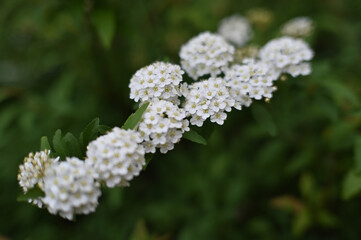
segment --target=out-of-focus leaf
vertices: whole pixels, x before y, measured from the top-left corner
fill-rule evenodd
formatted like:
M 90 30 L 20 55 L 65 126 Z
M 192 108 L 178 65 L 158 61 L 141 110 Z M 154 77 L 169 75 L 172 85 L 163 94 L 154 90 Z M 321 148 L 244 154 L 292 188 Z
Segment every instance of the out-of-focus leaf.
M 207 142 L 205 138 L 204 138 L 194 130 L 192 129 L 190 129 L 190 131 L 184 133 L 183 136 L 184 138 L 196 143 L 204 145 L 207 145 Z
M 146 163 L 144 167 L 143 166 L 143 170 L 147 170 L 146 169 L 149 163 L 152 159 L 154 155 L 155 154 L 147 153 L 145 156 L 145 161 Z
M 329 90 L 331 94 L 336 100 L 339 104 L 342 104 L 344 100 L 348 101 L 350 103 L 355 106 L 356 106 L 360 103 L 359 102 L 358 98 L 353 91 L 349 89 L 349 87 L 338 81 L 334 80 L 332 81 L 327 81 L 323 82 L 323 85 Z
M 122 129 L 126 129 L 124 130 L 130 129 L 134 129 L 137 125 L 141 119 L 141 118 L 143 114 L 147 108 L 149 104 L 150 103 L 145 103 L 141 106 L 140 106 L 136 112 L 130 115 L 122 127 Z
M 354 149 L 354 154 L 355 166 L 354 170 L 359 174 L 361 173 L 361 136 L 358 136 L 355 142 Z
M 253 104 L 252 107 L 252 112 L 255 119 L 259 124 L 259 125 L 267 131 L 271 136 L 275 136 L 277 132 L 276 127 L 276 126 L 271 115 L 267 110 L 266 108 L 258 104 Z
M 349 172 L 344 180 L 342 190 L 342 195 L 343 199 L 347 200 L 353 197 L 361 192 L 361 175 L 359 175 L 355 174 L 355 172 L 351 170 Z
M 304 209 L 299 213 L 297 214 L 295 218 L 292 226 L 294 234 L 300 236 L 298 235 L 302 235 L 312 224 L 312 220 L 311 215 L 308 209 Z
M 104 125 L 99 125 L 98 129 L 100 134 L 104 135 L 105 134 L 111 130 L 112 128 L 108 126 Z
M 56 153 L 59 156 L 63 159 L 65 159 L 66 155 L 66 145 L 64 141 L 63 140 L 62 136 L 62 132 L 59 128 L 55 133 L 53 137 L 53 146 Z
M 40 150 L 42 151 L 46 149 L 49 150 L 51 150 L 51 147 L 49 142 L 47 136 L 43 136 L 42 138 L 41 136 L 40 145 Z
M 36 186 L 33 188 L 28 190 L 28 192 L 24 194 L 22 194 L 17 197 L 17 201 L 22 202 L 28 202 L 29 199 L 36 199 L 36 198 L 44 196 L 44 192 L 39 188 Z
M 115 33 L 116 21 L 115 15 L 113 11 L 109 9 L 103 9 L 101 10 L 95 10 L 92 14 L 91 19 L 100 40 L 102 44 L 105 49 L 109 49 L 111 45 L 114 34 Z
M 148 232 L 145 222 L 143 219 L 139 219 L 136 224 L 131 235 L 129 239 L 132 240 L 149 240 L 151 237 Z

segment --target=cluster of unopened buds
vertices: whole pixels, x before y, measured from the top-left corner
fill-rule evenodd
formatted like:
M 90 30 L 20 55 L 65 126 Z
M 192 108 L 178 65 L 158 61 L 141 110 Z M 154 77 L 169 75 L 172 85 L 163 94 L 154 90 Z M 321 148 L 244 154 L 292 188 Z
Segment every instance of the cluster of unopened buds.
M 96 209 L 101 192 L 101 185 L 109 188 L 128 186 L 130 181 L 141 172 L 146 163 L 145 154 L 159 152 L 165 153 L 173 149 L 175 144 L 180 141 L 184 133 L 190 130 L 190 125 L 201 127 L 206 120 L 222 125 L 233 108 L 238 110 L 251 105 L 253 101 L 262 99 L 269 101 L 276 89 L 274 83 L 286 73 L 294 77 L 311 74 L 310 61 L 313 57 L 313 52 L 305 41 L 300 38 L 285 36 L 270 41 L 251 56 L 236 60 L 235 53 L 242 50 L 253 35 L 251 25 L 245 17 L 235 15 L 221 21 L 218 33 L 204 32 L 191 39 L 180 48 L 180 65 L 163 62 L 156 62 L 138 70 L 130 80 L 130 98 L 142 105 L 149 104 L 135 128 L 126 130 L 116 127 L 104 135 L 90 142 L 87 148 L 85 159 L 66 157 L 64 161 L 52 156 L 49 150 L 29 154 L 19 168 L 18 180 L 25 194 L 34 187 L 39 188 L 45 195 L 27 200 L 37 206 L 47 208 L 50 213 L 72 220 L 75 214 L 88 214 Z M 298 19 L 285 26 L 283 33 L 296 33 L 298 37 L 313 27 L 305 26 L 308 21 Z

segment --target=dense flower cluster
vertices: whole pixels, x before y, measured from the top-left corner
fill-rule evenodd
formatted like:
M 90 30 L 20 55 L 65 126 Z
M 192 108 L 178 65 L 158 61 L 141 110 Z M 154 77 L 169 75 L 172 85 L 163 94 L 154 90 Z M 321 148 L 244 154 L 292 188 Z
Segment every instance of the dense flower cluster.
M 146 111 L 143 115 L 138 128 L 144 142 L 143 143 L 146 152 L 156 153 L 155 152 L 158 147 L 161 153 L 165 153 L 170 150 L 174 149 L 174 144 L 178 142 L 181 138 L 184 132 L 189 130 L 189 123 L 187 119 L 185 119 L 186 115 L 185 111 L 174 104 L 168 101 L 161 100 L 157 100 L 150 103 Z
M 195 80 L 199 77 L 209 74 L 214 77 L 221 73 L 224 68 L 233 60 L 233 55 L 235 50 L 233 46 L 227 43 L 221 36 L 208 32 L 204 32 L 193 38 L 183 45 L 180 52 L 181 64 L 183 68 L 188 74 L 191 77 Z
M 286 23 L 283 27 L 281 31 L 282 34 L 293 37 L 298 37 L 303 38 L 309 36 L 313 32 L 314 26 L 313 21 L 308 17 L 299 17 L 292 19 Z
M 218 33 L 222 36 L 227 40 L 237 46 L 242 46 L 246 44 L 252 36 L 253 35 L 251 27 L 249 22 L 246 18 L 241 16 L 242 15 L 233 15 L 222 20 L 218 29 Z
M 31 153 L 24 159 L 24 163 L 19 166 L 19 173 L 17 177 L 20 185 L 23 189 L 25 193 L 30 189 L 34 188 L 37 184 L 41 189 L 43 186 L 43 179 L 46 168 L 59 160 L 59 158 L 54 158 L 49 157 L 50 153 L 49 149 L 44 151 L 34 153 L 36 154 Z
M 191 116 L 190 123 L 193 125 L 202 126 L 204 121 L 209 118 L 211 122 L 215 122 L 220 125 L 222 125 L 227 116 L 226 112 L 230 112 L 232 107 L 235 105 L 235 100 L 231 97 L 229 89 L 226 86 L 225 80 L 221 78 L 214 78 L 212 77 L 207 80 L 202 81 L 194 83 L 189 86 L 189 91 L 185 95 L 186 100 L 184 105 L 184 109 L 186 110 L 187 114 Z
M 94 212 L 98 204 L 98 198 L 101 194 L 99 183 L 94 181 L 93 174 L 94 170 L 86 165 L 85 162 L 75 158 L 67 158 L 66 161 L 59 162 L 46 169 L 44 179 L 44 189 L 45 196 L 42 200 L 50 213 L 59 215 L 70 220 L 73 219 L 74 214 L 89 214 L 90 212 Z
M 182 74 L 184 73 L 181 69 L 179 65 L 161 62 L 156 62 L 148 66 L 144 67 L 137 71 L 131 79 L 129 84 L 130 90 L 130 98 L 135 100 L 137 103 L 140 99 L 141 102 L 157 99 L 172 100 L 177 99 L 177 97 L 181 95 L 179 91 L 178 86 L 182 80 Z
M 47 208 L 49 212 L 71 220 L 75 214 L 88 214 L 96 210 L 101 192 L 100 188 L 101 184 L 109 188 L 129 186 L 129 181 L 139 175 L 146 163 L 145 154 L 159 152 L 165 153 L 173 149 L 175 144 L 181 140 L 182 136 L 189 138 L 197 134 L 190 131 L 189 124 L 201 127 L 207 119 L 220 125 L 223 124 L 232 108 L 241 110 L 243 106 L 249 107 L 253 100 L 267 99 L 271 98 L 276 88 L 274 84 L 283 72 L 294 76 L 311 74 L 310 61 L 314 54 L 304 40 L 289 37 L 283 37 L 272 40 L 260 49 L 252 45 L 236 49 L 221 36 L 206 31 L 193 38 L 180 49 L 181 66 L 163 62 L 156 62 L 137 71 L 130 80 L 130 98 L 144 106 L 131 119 L 133 129 L 126 130 L 116 127 L 89 143 L 83 160 L 73 157 L 61 162 L 58 158 L 51 158 L 49 149 L 29 155 L 19 167 L 18 181 L 25 193 L 37 186 L 45 195 L 29 198 L 28 201 Z M 252 33 L 248 20 L 236 15 L 225 19 L 220 24 L 219 33 L 236 45 L 241 46 L 250 39 Z M 267 16 L 259 21 L 263 27 L 270 18 L 265 11 L 254 12 L 253 24 L 263 13 Z M 183 80 L 184 71 L 192 78 L 199 81 L 189 84 Z M 306 30 L 298 30 L 298 34 L 306 32 Z
M 289 37 L 282 37 L 269 41 L 260 51 L 259 56 L 261 60 L 269 64 L 274 65 L 272 66 L 279 69 L 283 72 L 288 73 L 295 77 L 299 75 L 306 75 L 310 74 L 311 70 L 309 63 L 305 62 L 313 59 L 313 52 L 307 44 L 307 43 L 302 40 Z
M 112 131 L 98 138 L 90 143 L 87 148 L 87 158 L 84 162 L 90 167 L 95 170 L 95 179 L 105 183 L 107 187 L 122 186 L 128 186 L 131 179 L 139 174 L 145 164 L 145 160 L 144 156 L 145 152 L 143 146 L 139 144 L 142 140 L 139 133 L 132 130 L 125 130 L 115 127 Z
M 227 69 L 225 73 L 225 79 L 227 82 L 227 86 L 228 86 L 235 91 L 235 95 L 237 95 L 242 99 L 243 95 L 249 98 L 259 100 L 264 97 L 267 98 L 272 98 L 272 93 L 275 89 L 273 86 L 275 80 L 279 79 L 280 72 L 266 63 L 250 59 L 242 65 L 236 64 Z M 249 102 L 246 102 L 246 105 L 249 105 Z

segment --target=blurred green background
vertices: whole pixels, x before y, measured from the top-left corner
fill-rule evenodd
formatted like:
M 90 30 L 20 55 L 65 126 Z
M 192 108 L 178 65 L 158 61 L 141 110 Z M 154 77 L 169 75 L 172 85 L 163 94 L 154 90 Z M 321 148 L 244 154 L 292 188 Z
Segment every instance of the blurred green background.
M 86 1 L 34 0 L 1 0 L 0 8 L 0 239 L 184 239 L 361 239 L 361 112 L 360 108 L 361 92 L 361 23 L 360 18 L 361 0 L 298 0 L 294 1 L 180 0 Z M 104 190 L 96 213 L 76 218 L 76 222 L 69 222 L 31 205 L 15 200 L 21 191 L 16 178 L 18 166 L 29 152 L 39 150 L 39 138 L 45 135 L 51 138 L 57 128 L 78 134 L 91 119 L 99 116 L 102 124 L 120 127 L 136 106 L 129 98 L 128 81 L 136 70 L 157 60 L 168 60 L 175 63 L 179 62 L 178 52 L 182 44 L 195 35 L 205 30 L 216 31 L 220 19 L 235 13 L 245 14 L 254 7 L 266 8 L 273 13 L 273 20 L 268 27 L 255 28 L 254 44 L 262 45 L 279 34 L 280 26 L 292 17 L 309 16 L 316 22 L 316 31 L 309 41 L 315 52 L 312 75 L 277 82 L 278 90 L 270 103 L 260 102 L 240 111 L 233 110 L 223 126 L 214 126 L 208 130 L 208 147 L 184 140 L 166 155 L 157 154 L 140 176 L 134 179 L 129 188 Z

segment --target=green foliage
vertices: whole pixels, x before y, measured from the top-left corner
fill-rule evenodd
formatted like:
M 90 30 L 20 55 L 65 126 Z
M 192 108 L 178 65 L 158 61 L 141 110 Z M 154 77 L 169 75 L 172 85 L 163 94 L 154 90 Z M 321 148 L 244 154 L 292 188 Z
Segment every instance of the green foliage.
M 29 199 L 35 199 L 39 197 L 43 197 L 44 196 L 44 192 L 39 188 L 36 185 L 34 188 L 30 189 L 24 194 L 22 194 L 17 197 L 17 201 L 20 202 L 28 202 Z
M 150 103 L 144 103 L 144 104 L 140 106 L 138 110 L 134 113 L 131 114 L 126 121 L 122 127 L 122 128 L 126 130 L 129 129 L 134 129 L 137 125 L 141 119 L 141 118 L 143 114 L 147 108 L 149 104 Z
M 361 235 L 360 224 L 360 148 L 361 124 L 360 99 L 361 54 L 360 1 L 347 0 L 323 1 L 246 1 L 224 0 L 174 1 L 135 0 L 131 1 L 40 1 L 6 0 L 1 2 L 0 13 L 0 176 L 2 197 L 0 201 L 0 214 L 7 217 L 0 218 L 0 237 L 12 239 L 121 239 L 139 238 L 166 239 L 358 239 Z M 315 21 L 316 31 L 308 40 L 315 52 L 311 76 L 291 78 L 276 83 L 278 89 L 269 103 L 256 102 L 248 108 L 231 112 L 222 126 L 208 124 L 197 131 L 207 139 L 207 147 L 183 140 L 165 155 L 157 154 L 144 171 L 126 188 L 104 191 L 96 212 L 86 216 L 78 216 L 77 222 L 68 222 L 32 205 L 15 201 L 20 190 L 16 178 L 18 166 L 29 153 L 40 149 L 50 148 L 56 154 L 53 138 L 61 155 L 77 155 L 84 156 L 86 143 L 111 129 L 95 119 L 82 131 L 85 125 L 98 116 L 108 126 L 120 126 L 133 111 L 134 102 L 129 99 L 129 80 L 138 69 L 155 61 L 166 59 L 173 63 L 179 63 L 178 49 L 190 38 L 206 30 L 216 32 L 219 21 L 224 17 L 236 13 L 245 14 L 253 7 L 263 7 L 272 11 L 275 20 L 266 28 L 254 28 L 255 37 L 250 43 L 261 46 L 279 33 L 280 26 L 289 19 L 306 13 Z M 132 118 L 132 124 L 127 129 L 134 128 L 139 120 Z M 152 155 L 147 155 L 147 163 Z
M 186 132 L 183 134 L 183 138 L 187 139 L 193 142 L 204 145 L 207 145 L 207 143 L 206 139 L 205 139 L 194 130 L 192 129 L 189 130 L 191 131 Z

